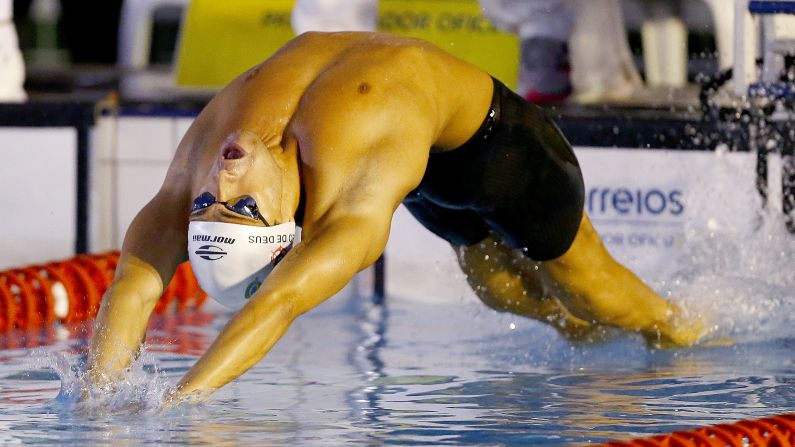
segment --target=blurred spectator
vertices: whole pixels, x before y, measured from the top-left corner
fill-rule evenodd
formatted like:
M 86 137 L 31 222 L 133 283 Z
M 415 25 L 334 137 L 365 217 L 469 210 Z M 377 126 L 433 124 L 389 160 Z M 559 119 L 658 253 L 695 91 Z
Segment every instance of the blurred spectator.
M 16 30 L 15 26 L 12 20 L 13 14 L 13 5 L 12 0 L 0 0 L 0 102 L 19 102 L 27 100 L 23 85 L 25 75 L 23 58 L 20 52 Z
M 479 0 L 484 12 L 497 27 L 517 34 L 521 40 L 521 59 L 518 92 L 532 102 L 541 103 L 556 103 L 564 100 L 572 93 L 568 52 L 568 42 L 573 26 L 573 15 L 567 4 L 567 0 Z M 378 0 L 297 0 L 293 12 L 292 23 L 296 34 L 308 31 L 376 30 Z
M 25 28 L 25 51 L 31 51 L 34 55 L 43 45 L 45 50 L 53 50 L 51 55 L 42 55 L 46 62 L 62 62 L 65 57 L 69 62 L 79 64 L 115 64 L 117 60 L 117 47 L 120 11 L 123 0 L 88 1 L 84 0 L 14 0 L 14 5 L 17 23 Z M 50 23 L 57 27 L 51 37 Z M 58 49 L 66 51 L 67 55 L 55 54 Z M 28 56 L 32 59 L 41 59 L 35 56 Z
M 620 0 L 572 0 L 576 14 L 576 22 L 573 34 L 570 40 L 572 64 L 572 81 L 578 102 L 602 102 L 608 100 L 624 100 L 635 94 L 642 85 L 642 81 L 632 57 L 628 41 Z
M 480 0 L 485 14 L 498 28 L 518 34 L 521 44 L 521 50 L 518 91 L 531 102 L 547 104 L 560 102 L 566 99 L 572 92 L 570 77 L 569 51 L 568 42 L 574 26 L 574 15 L 567 0 Z
M 115 64 L 117 60 L 117 49 L 119 22 L 120 13 L 123 0 L 107 0 L 97 1 L 75 0 L 61 0 L 61 17 L 59 33 L 65 47 L 69 51 L 72 63 L 111 64 Z

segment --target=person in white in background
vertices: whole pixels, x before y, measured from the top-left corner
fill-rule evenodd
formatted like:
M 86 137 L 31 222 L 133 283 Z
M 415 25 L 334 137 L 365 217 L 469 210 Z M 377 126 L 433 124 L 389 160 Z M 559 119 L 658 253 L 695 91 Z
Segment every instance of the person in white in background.
M 571 0 L 576 17 L 573 33 L 569 41 L 572 63 L 572 83 L 574 87 L 576 102 L 588 103 L 625 100 L 636 94 L 644 85 L 633 60 L 627 37 L 623 11 L 619 0 Z
M 479 0 L 485 14 L 498 28 L 517 34 L 521 41 L 521 63 L 517 91 L 532 103 L 553 104 L 565 100 L 573 91 L 578 102 L 592 102 L 624 99 L 632 95 L 642 83 L 633 61 L 626 35 L 623 14 L 619 0 Z
M 480 0 L 484 13 L 498 28 L 515 33 L 520 39 L 521 51 L 519 77 L 517 91 L 529 101 L 542 104 L 552 104 L 562 102 L 572 93 L 571 72 L 568 43 L 574 27 L 574 14 L 568 0 Z
M 569 96 L 572 90 L 569 73 L 568 40 L 573 29 L 574 17 L 567 0 L 480 0 L 484 13 L 498 28 L 517 34 L 521 40 L 521 66 L 519 76 L 518 92 L 531 102 L 545 104 L 561 102 Z M 292 13 L 292 25 L 297 35 L 307 31 L 375 31 L 377 26 L 378 0 L 297 0 Z
M 322 31 L 326 32 L 343 31 L 375 31 L 377 26 L 378 0 L 297 0 L 293 8 L 291 21 L 295 33 L 299 34 L 309 31 Z
M 24 62 L 19 48 L 17 35 L 13 20 L 13 0 L 0 0 L 0 102 L 21 102 L 26 100 L 26 94 L 23 88 L 24 76 Z

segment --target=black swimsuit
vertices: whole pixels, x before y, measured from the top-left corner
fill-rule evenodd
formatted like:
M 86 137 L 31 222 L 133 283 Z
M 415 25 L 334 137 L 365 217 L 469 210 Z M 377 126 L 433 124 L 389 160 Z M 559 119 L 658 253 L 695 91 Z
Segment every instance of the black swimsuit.
M 464 145 L 451 151 L 431 153 L 422 183 L 402 202 L 425 227 L 454 245 L 474 245 L 493 233 L 513 247 L 523 249 L 530 258 L 540 261 L 557 258 L 569 248 L 579 227 L 584 205 L 584 187 L 579 165 L 569 144 L 552 121 L 545 116 L 540 108 L 528 102 L 494 78 L 494 91 L 490 110 L 479 130 Z

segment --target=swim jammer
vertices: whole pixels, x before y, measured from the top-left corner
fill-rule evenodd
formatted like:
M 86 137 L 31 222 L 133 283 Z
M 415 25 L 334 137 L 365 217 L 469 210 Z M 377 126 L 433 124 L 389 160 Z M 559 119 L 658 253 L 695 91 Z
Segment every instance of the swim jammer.
M 469 246 L 477 243 L 493 233 L 512 247 L 521 249 L 532 259 L 539 261 L 557 258 L 568 250 L 579 227 L 584 205 L 584 187 L 580 167 L 570 145 L 557 127 L 538 106 L 529 103 L 497 80 L 493 78 L 494 90 L 490 109 L 480 128 L 465 144 L 453 150 L 430 153 L 425 175 L 419 186 L 403 200 L 404 205 L 428 229 L 452 244 Z

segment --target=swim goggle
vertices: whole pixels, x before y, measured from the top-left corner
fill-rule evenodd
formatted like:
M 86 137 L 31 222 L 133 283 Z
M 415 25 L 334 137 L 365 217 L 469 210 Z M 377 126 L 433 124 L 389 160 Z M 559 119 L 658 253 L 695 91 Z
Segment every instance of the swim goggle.
M 224 202 L 218 201 L 215 196 L 208 192 L 204 192 L 197 197 L 193 202 L 191 213 L 205 209 L 214 204 L 222 204 L 229 210 L 237 214 L 253 219 L 262 221 L 265 226 L 271 226 L 260 213 L 255 200 L 250 196 L 246 195 Z

